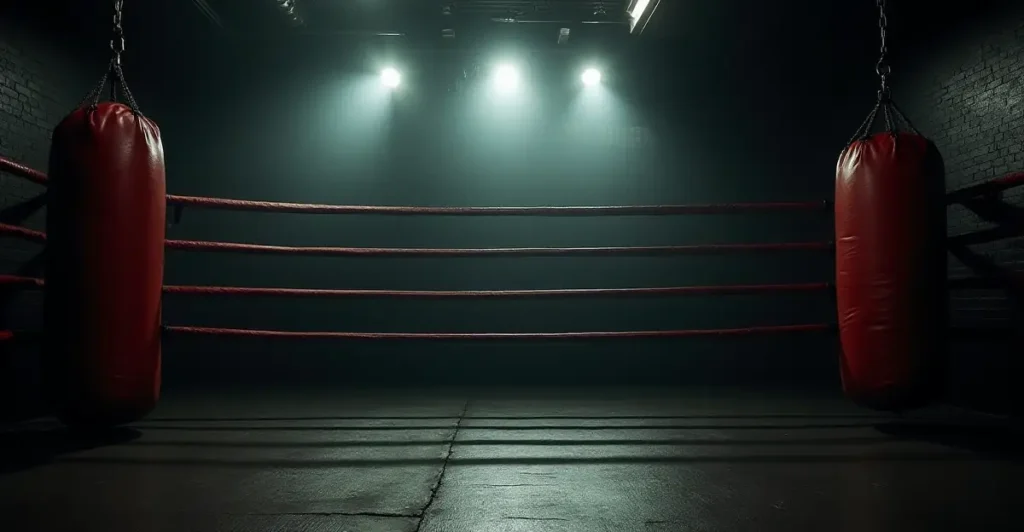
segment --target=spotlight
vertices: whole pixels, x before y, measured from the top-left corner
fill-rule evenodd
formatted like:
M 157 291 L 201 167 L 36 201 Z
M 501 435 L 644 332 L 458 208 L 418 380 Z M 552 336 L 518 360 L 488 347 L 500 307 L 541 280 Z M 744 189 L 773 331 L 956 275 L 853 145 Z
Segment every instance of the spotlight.
M 386 68 L 381 73 L 381 83 L 386 87 L 393 89 L 398 87 L 401 81 L 401 75 L 395 68 Z
M 602 75 L 600 71 L 594 68 L 588 68 L 583 72 L 582 76 L 582 80 L 584 84 L 588 86 L 592 86 L 596 85 L 601 82 Z
M 494 82 L 498 89 L 505 91 L 513 90 L 518 86 L 519 80 L 519 75 L 517 70 L 511 65 L 500 65 L 496 70 L 494 76 Z
M 629 13 L 630 18 L 634 20 L 639 19 L 640 16 L 643 15 L 650 4 L 650 0 L 638 0 L 633 6 Z

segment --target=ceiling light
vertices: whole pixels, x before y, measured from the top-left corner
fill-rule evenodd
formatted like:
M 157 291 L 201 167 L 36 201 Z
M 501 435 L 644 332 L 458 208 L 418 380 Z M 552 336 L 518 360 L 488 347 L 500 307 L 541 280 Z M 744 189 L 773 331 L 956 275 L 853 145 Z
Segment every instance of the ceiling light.
M 395 68 L 385 68 L 381 73 L 381 83 L 386 87 L 394 89 L 400 85 L 401 81 L 401 75 Z
M 519 80 L 519 74 L 513 65 L 504 64 L 506 65 L 501 65 L 495 70 L 494 79 L 495 85 L 502 90 L 513 90 L 518 86 Z

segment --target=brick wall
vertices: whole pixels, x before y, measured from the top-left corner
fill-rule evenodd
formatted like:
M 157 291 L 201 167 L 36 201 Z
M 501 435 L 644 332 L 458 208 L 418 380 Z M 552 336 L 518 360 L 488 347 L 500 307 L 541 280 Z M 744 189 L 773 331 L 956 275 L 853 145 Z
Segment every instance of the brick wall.
M 46 169 L 51 130 L 63 116 L 75 106 L 94 84 L 102 69 L 102 63 L 91 62 L 96 68 L 89 69 L 90 60 L 70 44 L 54 38 L 38 26 L 42 22 L 30 19 L 5 18 L 0 21 L 0 154 L 39 169 Z M 0 207 L 7 208 L 35 197 L 42 192 L 42 188 L 16 177 L 0 174 Z M 6 240 L 0 244 L 0 260 L 5 270 L 19 265 L 34 254 L 37 248 Z M 43 219 L 42 213 L 37 213 L 24 223 L 31 227 L 41 227 Z
M 922 48 L 908 64 L 917 67 L 907 81 L 902 97 L 910 115 L 922 132 L 934 140 L 943 154 L 947 171 L 946 190 L 954 190 L 1012 172 L 1024 171 L 1024 7 L 1010 6 L 991 11 L 942 31 L 945 46 Z M 953 372 L 953 391 L 958 402 L 988 410 L 1006 411 L 1009 398 L 1018 393 L 1015 382 L 1022 369 L 1019 345 L 993 340 L 954 345 Z M 951 294 L 951 316 L 953 325 L 1009 327 L 1015 318 L 1011 305 L 1003 292 L 990 290 L 957 291 Z M 1003 265 L 1024 270 L 1024 237 L 972 247 Z M 951 207 L 948 211 L 948 232 L 952 236 L 991 227 L 962 207 Z M 972 273 L 954 258 L 950 258 L 950 277 L 967 276 Z M 1024 205 L 1024 187 L 1005 192 L 1005 198 L 1018 205 Z
M 93 84 L 97 73 L 88 70 L 89 58 L 83 58 L 76 48 L 49 37 L 44 21 L 31 17 L 5 14 L 0 20 L 0 154 L 39 169 L 46 169 L 51 130 Z M 0 353 L 0 419 L 23 416 L 38 408 L 36 378 L 37 354 L 6 345 Z M 39 323 L 41 316 L 41 293 L 0 292 L 0 329 L 33 327 Z M 12 214 L 12 208 L 31 200 L 43 192 L 43 188 L 17 177 L 0 173 L 0 208 L 6 218 Z M 39 253 L 40 246 L 9 239 L 0 239 L 0 274 L 17 273 Z M 41 209 L 19 223 L 17 218 L 3 220 L 41 229 L 45 222 L 45 214 Z

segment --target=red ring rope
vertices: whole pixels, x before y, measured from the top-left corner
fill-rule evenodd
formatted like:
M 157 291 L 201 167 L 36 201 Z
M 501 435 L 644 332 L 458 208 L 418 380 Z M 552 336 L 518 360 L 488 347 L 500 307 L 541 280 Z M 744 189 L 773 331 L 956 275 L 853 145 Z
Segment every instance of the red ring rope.
M 364 248 L 342 247 L 301 247 L 219 242 L 167 240 L 167 249 L 214 252 L 227 252 L 351 257 L 394 256 L 462 257 L 469 256 L 587 256 L 687 254 L 765 251 L 795 251 L 830 250 L 833 246 L 828 242 L 779 243 L 765 244 L 732 244 L 669 246 L 617 247 L 537 248 L 488 248 L 468 249 L 416 248 Z
M 435 215 L 502 216 L 593 216 L 682 215 L 725 214 L 749 212 L 823 211 L 829 207 L 829 202 L 785 202 L 684 205 L 596 206 L 482 207 L 434 207 L 333 205 L 241 200 L 175 195 L 167 195 L 167 203 L 174 206 L 260 212 L 321 214 Z M 48 179 L 45 174 L 0 156 L 0 171 L 5 171 L 45 186 Z
M 32 169 L 24 165 L 0 156 L 0 171 L 10 173 L 41 185 L 46 185 L 48 178 L 45 173 Z
M 1024 186 L 1024 172 L 1009 174 L 998 178 L 973 185 L 955 191 L 949 192 L 946 196 L 946 201 L 947 205 L 955 204 L 979 195 L 996 193 L 1019 186 Z
M 354 257 L 389 256 L 453 257 L 476 256 L 592 256 L 627 255 L 702 254 L 763 251 L 816 251 L 833 249 L 830 242 L 777 243 L 753 244 L 725 244 L 670 246 L 546 248 L 481 248 L 477 249 L 409 248 L 306 247 L 284 246 L 223 242 L 166 240 L 167 249 L 212 252 L 226 252 Z M 0 223 L 0 235 L 14 236 L 27 240 L 42 243 L 47 239 L 45 233 L 12 225 Z
M 165 333 L 259 338 L 302 339 L 383 340 L 435 340 L 448 341 L 471 340 L 576 340 L 599 339 L 664 339 L 709 336 L 745 336 L 765 334 L 810 332 L 825 332 L 833 330 L 835 326 L 828 324 L 804 324 L 726 329 L 668 330 L 654 331 L 617 331 L 521 333 L 381 333 L 359 332 L 308 332 L 177 326 L 164 326 Z M 37 337 L 39 333 L 27 332 L 0 331 L 0 343 L 24 337 Z
M 367 297 L 425 299 L 466 298 L 572 297 L 579 296 L 603 297 L 626 296 L 676 296 L 749 294 L 783 292 L 805 292 L 826 290 L 832 287 L 826 283 L 706 286 L 638 288 L 584 289 L 435 291 L 387 290 L 267 288 L 245 287 L 189 286 L 164 285 L 163 291 L 167 294 L 179 294 L 225 296 L 325 297 L 332 298 L 363 298 Z M 44 283 L 42 279 L 9 275 L 0 275 L 0 286 L 33 287 L 42 287 Z
M 44 286 L 44 281 L 38 278 L 18 276 L 14 275 L 0 275 L 0 286 L 28 287 L 31 288 L 40 288 Z
M 167 195 L 170 205 L 266 212 L 325 214 L 455 215 L 537 215 L 560 216 L 674 214 L 717 214 L 743 212 L 818 210 L 827 207 L 828 202 L 744 203 L 720 205 L 681 205 L 542 207 L 438 207 L 350 206 L 251 201 Z M 316 255 L 365 256 L 401 255 L 405 256 L 562 255 L 656 254 L 669 253 L 706 253 L 748 251 L 831 250 L 831 242 L 628 247 L 454 249 L 353 248 L 341 247 L 291 247 L 235 243 L 168 240 L 166 244 L 169 249 Z M 822 331 L 833 329 L 828 323 L 799 325 L 701 330 L 587 332 L 533 333 L 400 333 L 306 332 L 175 326 L 163 328 L 170 333 L 275 338 L 392 339 L 423 340 L 522 340 L 638 338 L 666 338 Z M 811 283 L 800 285 L 762 285 L 758 286 L 496 291 L 435 291 L 319 290 L 228 287 L 165 287 L 165 292 L 228 295 L 275 295 L 349 297 L 366 296 L 401 297 L 505 297 L 583 295 L 636 295 L 737 293 L 825 289 L 826 283 Z M 0 169 L 42 185 L 48 181 L 46 175 L 0 156 Z M 0 233 L 42 243 L 46 241 L 46 233 L 1 223 Z M 42 287 L 42 280 L 2 275 L 0 285 Z M 0 341 L 10 340 L 16 336 L 10 331 L 0 331 Z
M 224 287 L 192 286 L 165 286 L 164 293 L 172 294 L 217 295 L 231 296 L 236 295 L 305 297 L 327 297 L 354 298 L 367 297 L 433 299 L 460 298 L 515 298 L 538 297 L 588 297 L 719 295 L 780 292 L 801 292 L 827 290 L 831 285 L 827 283 L 804 283 L 798 284 L 711 286 L 591 289 L 508 290 L 421 291 L 401 290 L 354 290 Z
M 713 205 L 650 205 L 628 206 L 547 206 L 525 207 L 439 207 L 331 205 L 239 200 L 168 195 L 168 204 L 172 205 L 242 211 L 288 213 L 321 214 L 431 215 L 506 216 L 591 216 L 602 215 L 611 216 L 724 214 L 746 212 L 817 211 L 827 209 L 827 202 L 740 203 Z
M 728 329 L 641 331 L 612 331 L 529 333 L 382 333 L 360 332 L 329 332 L 321 331 L 311 332 L 175 326 L 168 326 L 163 329 L 168 333 L 263 338 L 343 339 L 362 340 L 533 340 L 634 339 L 677 338 L 705 336 L 742 336 L 758 334 L 829 331 L 834 327 L 826 323 L 797 325 L 768 326 Z
M 46 239 L 46 234 L 43 232 L 4 223 L 0 223 L 0 235 L 16 237 L 28 241 L 39 243 L 45 243 Z

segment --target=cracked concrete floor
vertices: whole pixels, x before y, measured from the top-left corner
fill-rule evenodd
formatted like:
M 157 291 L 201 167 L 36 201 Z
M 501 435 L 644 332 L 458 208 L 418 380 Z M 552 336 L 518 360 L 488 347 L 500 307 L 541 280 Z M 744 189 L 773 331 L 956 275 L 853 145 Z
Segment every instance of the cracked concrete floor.
M 1024 473 L 1017 457 L 994 445 L 991 434 L 1011 447 L 1020 441 L 977 421 L 937 412 L 904 421 L 854 409 L 839 398 L 730 390 L 460 391 L 443 392 L 254 393 L 170 395 L 147 420 L 113 433 L 88 438 L 69 435 L 45 420 L 0 431 L 4 456 L 0 473 L 0 530 L 149 531 L 515 532 L 744 531 L 1010 530 L 1007 519 L 1024 501 L 1013 479 Z

